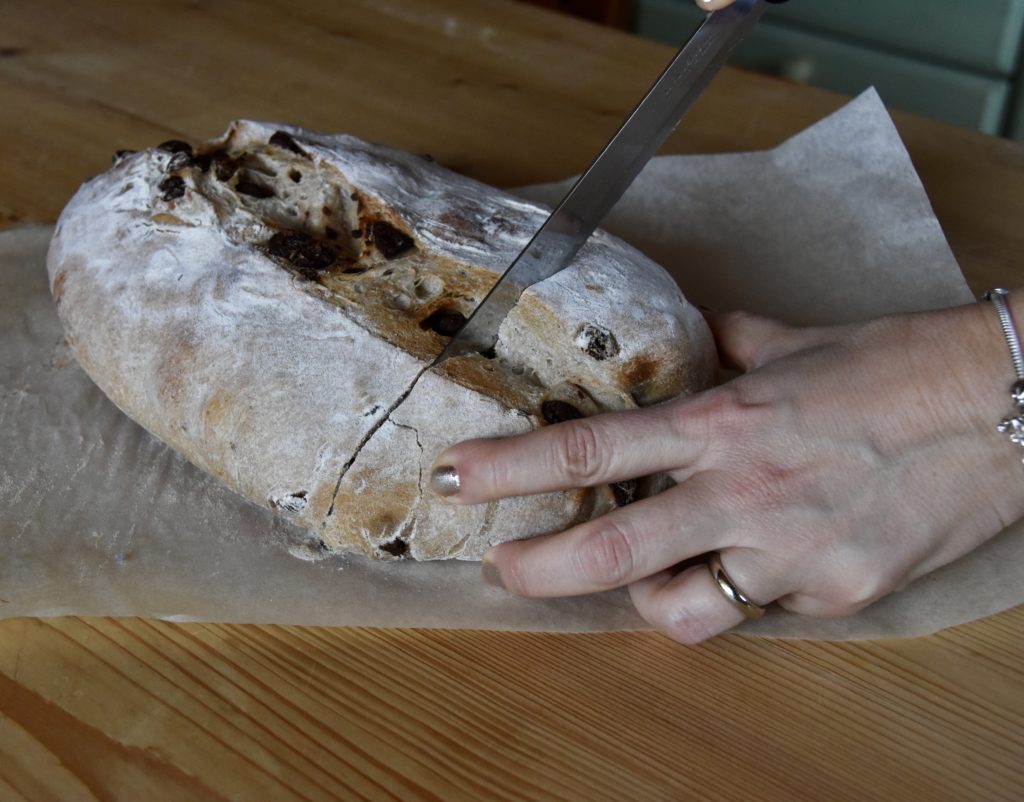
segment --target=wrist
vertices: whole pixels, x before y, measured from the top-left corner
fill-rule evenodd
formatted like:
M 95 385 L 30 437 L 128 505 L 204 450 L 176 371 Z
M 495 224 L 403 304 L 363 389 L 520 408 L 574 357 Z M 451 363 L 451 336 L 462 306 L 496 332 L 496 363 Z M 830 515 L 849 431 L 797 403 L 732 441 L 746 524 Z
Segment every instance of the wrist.
M 1009 394 L 1018 377 L 997 307 L 990 300 L 981 300 L 975 304 L 952 311 L 962 312 L 951 337 L 956 339 L 961 358 L 949 365 L 948 370 L 960 379 L 963 409 L 992 457 L 983 475 L 977 478 L 1005 524 L 1024 516 L 1024 449 L 1010 440 L 1008 433 L 999 432 L 1000 422 L 1019 413 Z M 1024 290 L 1015 290 L 1006 297 L 1008 310 L 1014 323 L 1024 322 Z
M 987 292 L 977 305 L 981 320 L 976 333 L 975 345 L 979 358 L 987 369 L 986 374 L 992 376 L 991 387 L 984 393 L 987 398 L 993 390 L 1000 397 L 1002 410 L 994 424 L 1011 414 L 1016 415 L 1018 411 L 1011 392 L 1016 384 L 1024 378 L 1024 356 L 1021 351 L 1023 330 L 1017 327 L 1018 321 L 1024 322 L 1024 291 L 993 291 Z
M 888 334 L 896 348 L 893 354 L 899 365 L 898 372 L 913 396 L 903 399 L 926 412 L 919 421 L 922 426 L 965 433 L 971 430 L 984 434 L 995 444 L 1005 445 L 994 429 L 1008 411 L 1007 391 L 1014 379 L 1012 365 L 996 312 L 989 302 L 981 301 L 969 305 L 877 320 L 880 325 L 892 324 L 896 329 Z

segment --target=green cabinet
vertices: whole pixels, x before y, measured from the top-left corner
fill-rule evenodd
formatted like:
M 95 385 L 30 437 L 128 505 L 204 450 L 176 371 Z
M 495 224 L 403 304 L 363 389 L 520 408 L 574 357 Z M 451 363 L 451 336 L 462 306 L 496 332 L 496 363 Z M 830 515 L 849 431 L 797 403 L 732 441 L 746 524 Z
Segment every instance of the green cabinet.
M 762 22 L 732 58 L 736 64 L 853 95 L 873 84 L 889 105 L 978 130 L 1024 139 L 1024 72 L 1021 68 L 1021 43 L 1024 36 L 1024 0 L 794 0 L 768 9 Z M 637 0 L 635 30 L 640 34 L 675 44 L 682 43 L 704 15 L 690 0 Z
M 771 19 L 800 25 L 925 57 L 974 69 L 1008 75 L 1016 70 L 1024 21 L 1024 0 L 792 0 L 771 10 Z

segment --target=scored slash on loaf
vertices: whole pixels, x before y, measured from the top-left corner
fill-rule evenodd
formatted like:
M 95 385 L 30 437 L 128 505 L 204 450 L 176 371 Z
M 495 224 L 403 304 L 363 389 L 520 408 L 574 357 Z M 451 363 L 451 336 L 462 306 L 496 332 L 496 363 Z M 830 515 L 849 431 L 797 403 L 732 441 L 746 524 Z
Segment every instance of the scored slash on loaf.
M 85 183 L 59 218 L 47 261 L 51 286 L 69 343 L 81 365 L 105 393 L 133 419 L 244 497 L 314 531 L 329 552 L 357 552 L 379 558 L 476 559 L 493 543 L 560 530 L 662 486 L 658 479 L 467 506 L 451 505 L 427 490 L 430 464 L 444 448 L 463 439 L 511 435 L 579 416 L 650 404 L 707 387 L 714 373 L 714 349 L 706 324 L 664 271 L 630 246 L 601 231 L 593 236 L 571 267 L 529 289 L 504 322 L 493 354 L 456 357 L 429 371 L 427 367 L 546 217 L 547 210 L 455 173 L 423 157 L 339 135 L 318 134 L 283 125 L 239 121 L 221 137 L 196 148 L 177 140 L 137 153 L 120 152 L 111 170 Z

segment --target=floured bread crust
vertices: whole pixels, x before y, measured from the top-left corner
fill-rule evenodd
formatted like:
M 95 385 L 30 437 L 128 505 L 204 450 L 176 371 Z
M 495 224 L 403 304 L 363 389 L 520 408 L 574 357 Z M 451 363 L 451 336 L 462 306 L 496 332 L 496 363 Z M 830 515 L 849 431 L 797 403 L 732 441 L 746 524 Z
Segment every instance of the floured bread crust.
M 378 558 L 477 559 L 493 543 L 555 531 L 630 500 L 634 485 L 556 493 L 471 507 L 451 505 L 425 490 L 431 461 L 448 445 L 472 437 L 512 435 L 570 417 L 655 403 L 709 385 L 715 354 L 707 327 L 665 272 L 629 246 L 602 232 L 595 233 L 571 267 L 528 290 L 503 324 L 494 354 L 453 359 L 431 371 L 425 369 L 544 220 L 548 211 L 449 171 L 430 160 L 342 135 L 328 136 L 277 124 L 234 122 L 223 137 L 194 149 L 180 141 L 118 157 L 112 170 L 85 183 L 60 216 L 47 260 L 51 287 L 70 344 L 79 362 L 106 394 L 131 417 L 241 495 L 315 531 L 328 551 L 359 552 Z

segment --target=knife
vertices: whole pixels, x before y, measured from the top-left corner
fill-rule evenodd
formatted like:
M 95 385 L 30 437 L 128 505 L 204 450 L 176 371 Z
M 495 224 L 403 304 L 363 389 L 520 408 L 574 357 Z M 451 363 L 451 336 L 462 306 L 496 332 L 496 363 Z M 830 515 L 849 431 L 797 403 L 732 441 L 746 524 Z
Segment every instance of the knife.
M 454 356 L 491 351 L 497 340 L 499 327 L 526 288 L 551 276 L 568 266 L 584 243 L 668 137 L 735 48 L 763 14 L 766 3 L 782 0 L 737 0 L 731 6 L 708 15 L 575 184 L 432 364 L 431 368 Z

